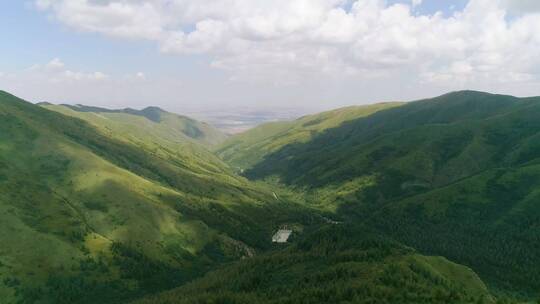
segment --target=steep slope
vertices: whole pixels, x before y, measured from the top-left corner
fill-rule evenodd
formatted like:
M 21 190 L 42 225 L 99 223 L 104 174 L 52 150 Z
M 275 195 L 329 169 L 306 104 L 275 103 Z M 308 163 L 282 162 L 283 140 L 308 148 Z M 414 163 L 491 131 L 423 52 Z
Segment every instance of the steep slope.
M 267 123 L 230 138 L 220 145 L 215 148 L 216 153 L 223 159 L 232 166 L 241 170 L 249 169 L 254 165 L 263 160 L 265 156 L 277 151 L 287 145 L 307 142 L 325 130 L 336 127 L 347 121 L 367 116 L 381 110 L 399 106 L 401 103 L 383 103 L 367 106 L 354 106 L 303 117 L 295 121 Z
M 347 122 L 338 127 L 326 130 L 308 142 L 291 144 L 267 155 L 246 172 L 246 176 L 254 179 L 275 177 L 301 194 L 313 205 L 335 211 L 345 220 L 366 223 L 424 253 L 441 255 L 471 267 L 495 288 L 537 294 L 540 288 L 539 264 L 540 207 L 537 193 L 540 188 L 537 177 L 540 158 L 540 98 L 520 98 L 469 91 L 448 94 L 432 99 L 410 103 Z
M 268 254 L 235 263 L 217 271 L 210 273 L 203 278 L 177 289 L 137 302 L 138 304 L 185 303 L 235 303 L 239 304 L 264 303 L 441 303 L 491 303 L 495 302 L 480 279 L 471 270 L 440 257 L 428 257 L 419 255 L 411 249 L 379 237 L 372 236 L 364 230 L 341 226 L 339 227 L 327 227 L 300 241 L 294 246 Z
M 3 303 L 120 303 L 128 299 L 179 285 L 200 275 L 221 263 L 241 258 L 266 249 L 273 229 L 280 223 L 301 223 L 310 213 L 283 199 L 277 200 L 272 192 L 229 173 L 227 168 L 218 161 L 193 160 L 191 154 L 163 149 L 155 151 L 143 149 L 142 145 L 116 139 L 120 136 L 97 129 L 79 119 L 69 117 L 28 103 L 4 92 L 0 92 L 0 244 L 0 298 Z
M 336 128 L 330 129 L 307 143 L 291 144 L 274 153 L 268 155 L 247 174 L 252 177 L 261 177 L 278 174 L 288 183 L 301 185 L 318 186 L 342 182 L 378 168 L 393 169 L 412 175 L 423 181 L 435 186 L 445 184 L 498 164 L 497 155 L 505 154 L 511 147 L 511 143 L 502 142 L 504 146 L 494 137 L 499 136 L 501 140 L 526 139 L 536 131 L 533 118 L 531 127 L 512 125 L 513 119 L 510 115 L 529 120 L 534 113 L 529 112 L 529 107 L 535 103 L 509 96 L 493 95 L 475 92 L 458 92 L 432 99 L 411 103 L 362 118 L 347 122 Z M 499 131 L 511 133 L 515 138 L 506 139 L 504 134 L 495 134 Z M 518 132 L 514 132 L 513 127 L 519 127 Z M 454 161 L 459 167 L 451 166 Z
M 49 103 L 39 104 L 48 109 L 67 115 L 83 119 L 98 128 L 109 131 L 119 136 L 125 140 L 151 142 L 155 142 L 161 145 L 166 146 L 191 143 L 197 143 L 208 147 L 223 142 L 227 137 L 224 133 L 205 123 L 199 122 L 188 117 L 178 115 L 168 112 L 156 107 L 148 107 L 142 110 L 126 109 L 115 110 L 81 105 L 53 105 Z
M 540 286 L 539 264 L 540 240 L 540 165 L 534 164 L 521 167 L 493 169 L 444 187 L 438 188 L 424 193 L 377 203 L 369 203 L 363 206 L 354 203 L 342 204 L 338 212 L 343 216 L 353 221 L 360 221 L 427 254 L 443 255 L 448 258 L 471 267 L 496 289 L 510 291 L 538 298 Z
M 379 301 L 406 303 L 493 303 L 493 299 L 482 282 L 471 270 L 440 257 L 428 257 L 388 239 L 387 235 L 419 248 L 420 252 L 450 257 L 472 266 L 493 283 L 507 277 L 508 282 L 496 286 L 514 288 L 518 284 L 528 291 L 536 284 L 537 243 L 536 197 L 530 192 L 535 183 L 524 183 L 529 178 L 535 179 L 534 162 L 522 163 L 534 169 L 507 176 L 507 168 L 484 171 L 446 184 L 426 186 L 404 174 L 388 175 L 385 168 L 401 160 L 385 161 L 349 181 L 334 177 L 337 183 L 326 183 L 322 174 L 312 186 L 301 178 L 281 179 L 292 186 L 290 190 L 249 181 L 230 172 L 227 166 L 196 144 L 191 151 L 182 144 L 160 139 L 151 142 L 144 128 L 123 133 L 117 125 L 106 128 L 30 104 L 0 91 L 0 243 L 0 297 L 3 303 L 123 303 L 173 288 L 179 288 L 146 299 L 144 303 L 279 303 L 352 301 L 366 303 Z M 404 105 L 354 120 L 286 146 L 267 156 L 247 172 L 256 175 L 258 166 L 272 160 L 284 150 L 298 149 L 350 124 L 408 106 Z M 272 245 L 269 238 L 281 224 L 294 228 L 292 244 L 284 247 Z M 519 108 L 520 100 L 510 102 L 477 116 L 503 117 Z M 307 199 L 315 206 L 332 206 L 333 215 L 314 211 L 310 206 L 296 204 L 297 199 Z M 491 256 L 475 262 L 479 256 L 463 250 L 473 243 L 488 248 L 478 252 Z M 280 175 L 286 167 L 276 166 L 273 172 L 261 171 L 260 176 Z M 323 215 L 363 224 L 359 226 L 334 222 Z M 456 115 L 452 121 L 470 123 L 476 116 L 463 120 Z M 493 244 L 503 244 L 516 250 L 493 248 Z M 394 137 L 392 143 L 398 145 L 407 137 Z M 509 188 L 515 190 L 514 196 L 504 197 Z M 534 122 L 535 113 L 526 108 L 532 119 L 526 125 Z M 346 119 L 327 117 L 336 124 Z M 502 202 L 491 203 L 493 197 L 505 198 Z M 295 162 L 296 156 L 277 161 Z M 502 155 L 505 162 L 518 159 Z M 449 242 L 440 242 L 439 236 L 450 238 Z M 468 201 L 457 194 L 471 194 Z M 306 193 L 301 193 L 307 185 L 313 187 Z M 504 132 L 508 125 L 496 124 Z M 214 271 L 188 285 L 208 271 Z M 419 198 L 426 211 L 418 207 Z M 510 150 L 518 156 L 521 150 Z

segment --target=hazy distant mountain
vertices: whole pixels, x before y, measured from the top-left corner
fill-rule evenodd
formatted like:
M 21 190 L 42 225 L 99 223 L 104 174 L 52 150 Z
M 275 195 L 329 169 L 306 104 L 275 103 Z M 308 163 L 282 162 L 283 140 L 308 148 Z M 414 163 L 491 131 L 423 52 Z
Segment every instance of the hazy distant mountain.
M 210 110 L 194 112 L 191 112 L 190 115 L 199 119 L 210 123 L 223 132 L 230 134 L 236 134 L 241 133 L 266 122 L 286 121 L 293 120 L 305 114 L 307 110 L 290 108 L 266 109 L 256 109 L 247 107 L 249 108 L 231 108 L 216 110 Z

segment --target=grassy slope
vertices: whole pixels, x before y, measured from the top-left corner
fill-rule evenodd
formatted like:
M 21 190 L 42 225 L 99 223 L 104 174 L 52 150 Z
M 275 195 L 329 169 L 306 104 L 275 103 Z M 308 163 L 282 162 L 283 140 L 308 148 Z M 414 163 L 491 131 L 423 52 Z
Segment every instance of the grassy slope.
M 5 304 L 19 299 L 26 303 L 117 303 L 122 300 L 178 285 L 224 262 L 248 255 L 254 250 L 264 250 L 275 224 L 302 221 L 299 209 L 293 204 L 276 201 L 271 192 L 230 174 L 220 161 L 202 163 L 187 153 L 160 148 L 156 151 L 141 149 L 144 142 L 119 141 L 117 134 L 96 129 L 81 120 L 68 117 L 25 102 L 0 91 L 0 243 L 0 297 Z
M 184 303 L 229 303 L 234 304 L 247 303 L 427 303 L 494 303 L 493 299 L 480 279 L 471 270 L 440 257 L 427 257 L 416 254 L 413 250 L 377 237 L 372 237 L 364 231 L 348 227 L 327 227 L 304 239 L 298 241 L 296 245 L 248 260 L 235 263 L 180 288 L 137 302 L 139 304 Z
M 398 106 L 401 103 L 382 103 L 377 105 L 347 107 L 314 115 L 306 116 L 294 121 L 286 122 L 276 122 L 264 124 L 241 134 L 230 138 L 220 145 L 215 148 L 217 154 L 232 166 L 238 169 L 248 169 L 259 162 L 263 160 L 265 156 L 277 151 L 287 145 L 307 142 L 325 130 L 336 127 L 347 121 L 370 115 L 378 111 Z
M 209 125 L 184 116 L 177 115 L 154 107 L 150 107 L 139 111 L 131 109 L 116 110 L 112 110 L 94 107 L 61 105 L 41 104 L 45 108 L 85 120 L 104 131 L 118 136 L 124 140 L 133 141 L 155 142 L 156 145 L 160 145 L 168 147 L 176 145 L 188 146 L 188 143 L 197 143 L 208 147 L 214 145 L 219 144 L 225 140 L 227 136 L 223 133 Z
M 347 122 L 336 128 L 328 129 L 308 142 L 289 145 L 269 154 L 245 174 L 252 178 L 277 177 L 284 183 L 303 193 L 310 202 L 335 211 L 347 220 L 364 221 L 423 252 L 445 256 L 470 266 L 497 288 L 536 294 L 540 289 L 538 266 L 540 262 L 539 247 L 540 206 L 537 199 L 540 152 L 540 98 L 519 99 L 514 97 L 466 91 L 444 95 L 434 99 L 415 102 Z
M 178 168 L 183 170 L 187 174 L 197 174 L 201 176 L 209 176 L 219 174 L 220 179 L 230 179 L 232 175 L 226 165 L 212 153 L 208 151 L 205 147 L 215 144 L 225 139 L 225 135 L 208 125 L 193 120 L 189 118 L 166 112 L 158 108 L 150 108 L 140 111 L 127 109 L 121 110 L 111 110 L 93 107 L 43 104 L 45 108 L 70 116 L 82 119 L 86 121 L 103 134 L 120 142 L 136 146 L 153 155 L 163 159 L 172 160 L 176 163 Z M 200 136 L 196 138 L 189 137 L 184 132 L 191 129 L 197 129 Z M 207 181 L 211 184 L 215 181 Z M 153 110 L 147 113 L 148 109 Z

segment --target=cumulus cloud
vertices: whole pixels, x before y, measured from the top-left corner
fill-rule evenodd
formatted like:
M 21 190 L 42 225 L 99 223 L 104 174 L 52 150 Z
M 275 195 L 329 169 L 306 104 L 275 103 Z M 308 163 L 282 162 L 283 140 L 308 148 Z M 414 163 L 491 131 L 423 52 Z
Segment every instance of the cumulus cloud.
M 85 31 L 103 33 L 108 35 L 128 38 L 159 39 L 166 23 L 162 22 L 162 7 L 166 1 L 158 1 L 155 3 L 150 3 L 139 1 L 77 0 L 36 0 L 36 6 L 40 9 L 53 11 L 57 19 L 69 26 Z
M 36 4 L 41 9 L 50 13 L 59 21 L 78 30 L 96 32 L 111 36 L 155 41 L 162 52 L 181 55 L 190 54 L 207 54 L 212 59 L 211 66 L 228 71 L 232 80 L 274 82 L 284 84 L 293 84 L 315 78 L 328 77 L 354 77 L 360 80 L 399 74 L 418 79 L 420 83 L 452 84 L 456 82 L 472 84 L 490 82 L 530 82 L 538 79 L 540 67 L 540 14 L 534 13 L 540 6 L 537 0 L 471 0 L 462 11 L 455 11 L 450 15 L 439 13 L 420 15 L 412 11 L 414 7 L 421 4 L 422 0 L 414 0 L 390 5 L 384 0 L 218 0 L 210 1 L 182 0 L 37 0 Z M 514 18 L 507 18 L 509 13 L 519 11 L 520 15 Z

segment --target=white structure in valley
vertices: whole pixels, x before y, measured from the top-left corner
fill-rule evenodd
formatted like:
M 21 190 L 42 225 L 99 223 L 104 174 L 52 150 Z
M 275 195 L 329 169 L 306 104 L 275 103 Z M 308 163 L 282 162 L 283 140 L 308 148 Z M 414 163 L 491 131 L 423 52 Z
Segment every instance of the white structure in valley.
M 292 230 L 285 229 L 281 229 L 277 231 L 272 238 L 272 242 L 275 243 L 286 243 L 292 232 Z

